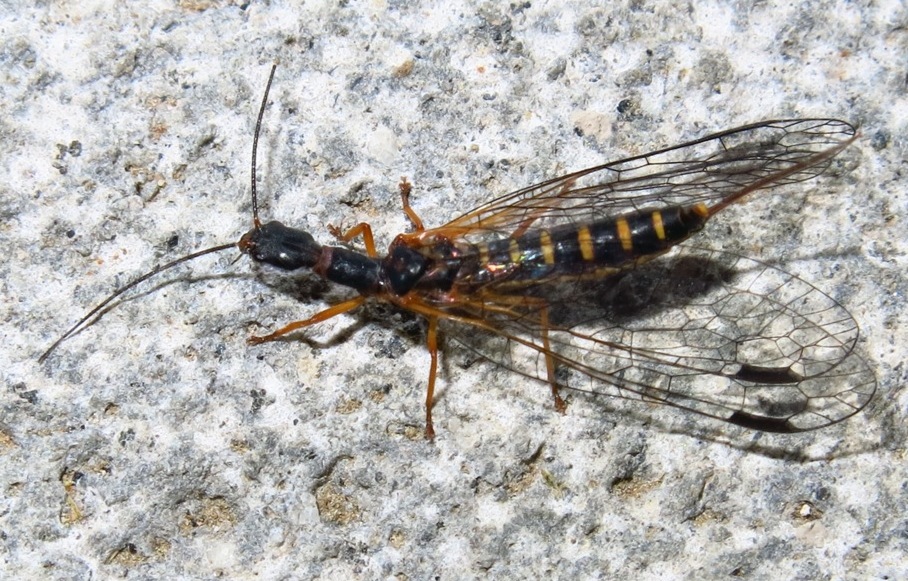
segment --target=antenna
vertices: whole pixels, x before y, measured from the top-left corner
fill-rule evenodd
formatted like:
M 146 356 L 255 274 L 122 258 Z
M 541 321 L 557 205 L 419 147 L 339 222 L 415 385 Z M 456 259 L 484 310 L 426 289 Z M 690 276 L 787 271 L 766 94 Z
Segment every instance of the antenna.
M 251 187 L 253 211 L 253 224 L 255 229 L 260 228 L 261 224 L 258 214 L 256 169 L 257 161 L 257 149 L 261 126 L 273 78 L 277 67 L 276 61 L 272 66 L 263 97 L 257 119 L 254 133 L 251 164 Z
M 191 261 L 202 256 L 219 252 L 235 247 L 237 243 L 228 243 L 201 250 L 157 266 L 148 272 L 117 289 L 72 326 L 43 353 L 38 359 L 39 364 L 44 363 L 53 351 L 65 340 L 93 324 L 112 308 L 108 306 L 120 296 L 161 272 L 168 270 L 180 264 Z M 253 141 L 251 173 L 254 229 L 259 229 L 261 225 L 258 215 L 258 211 L 256 187 L 256 168 L 257 146 L 262 122 L 269 92 L 276 69 L 277 63 L 273 63 L 257 119 Z

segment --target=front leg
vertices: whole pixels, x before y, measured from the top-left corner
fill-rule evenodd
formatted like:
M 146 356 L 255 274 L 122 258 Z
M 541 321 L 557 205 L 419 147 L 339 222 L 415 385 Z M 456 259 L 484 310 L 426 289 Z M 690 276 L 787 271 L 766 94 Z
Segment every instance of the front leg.
M 408 182 L 406 177 L 402 177 L 398 186 L 400 191 L 403 210 L 413 225 L 416 232 L 421 232 L 425 230 L 424 223 L 409 203 L 409 197 L 412 190 L 412 184 Z
M 362 237 L 368 256 L 374 258 L 378 257 L 377 251 L 375 245 L 371 227 L 368 223 L 363 222 L 353 227 L 342 233 L 339 227 L 328 224 L 328 230 L 335 238 L 344 243 L 348 243 L 357 237 Z
M 307 319 L 290 323 L 279 329 L 267 335 L 261 336 L 252 336 L 247 339 L 247 343 L 251 345 L 257 345 L 266 342 L 273 341 L 296 330 L 310 326 L 324 321 L 359 307 L 365 300 L 365 296 L 359 296 L 343 302 L 326 309 Z

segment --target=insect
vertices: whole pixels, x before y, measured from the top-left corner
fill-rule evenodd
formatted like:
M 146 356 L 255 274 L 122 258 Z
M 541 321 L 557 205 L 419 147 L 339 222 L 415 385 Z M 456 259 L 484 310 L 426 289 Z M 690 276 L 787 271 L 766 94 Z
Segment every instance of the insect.
M 332 235 L 345 244 L 361 237 L 366 253 L 320 244 L 306 231 L 259 219 L 255 172 L 258 139 L 274 72 L 272 68 L 257 117 L 251 163 L 253 227 L 236 242 L 201 250 L 159 266 L 117 290 L 76 323 L 39 358 L 43 362 L 65 340 L 94 322 L 114 299 L 157 274 L 201 256 L 236 247 L 255 261 L 286 271 L 306 270 L 358 293 L 304 320 L 292 322 L 266 335 L 249 337 L 250 345 L 271 341 L 361 307 L 370 297 L 425 317 L 430 365 L 425 404 L 425 437 L 434 438 L 432 412 L 438 364 L 440 322 L 451 327 L 455 340 L 480 329 L 491 341 L 461 340 L 473 350 L 521 374 L 549 385 L 556 410 L 565 411 L 564 389 L 664 405 L 744 427 L 773 432 L 799 432 L 831 425 L 855 414 L 873 398 L 876 378 L 854 351 L 859 329 L 850 314 L 834 300 L 805 281 L 766 264 L 727 253 L 677 245 L 702 229 L 708 220 L 725 208 L 772 187 L 805 181 L 823 173 L 833 158 L 857 138 L 854 126 L 835 119 L 799 119 L 766 121 L 721 132 L 683 144 L 572 173 L 499 197 L 437 228 L 427 228 L 409 204 L 410 184 L 403 178 L 400 187 L 403 208 L 414 229 L 395 238 L 384 257 L 377 253 L 370 226 L 364 222 L 346 231 L 329 226 Z

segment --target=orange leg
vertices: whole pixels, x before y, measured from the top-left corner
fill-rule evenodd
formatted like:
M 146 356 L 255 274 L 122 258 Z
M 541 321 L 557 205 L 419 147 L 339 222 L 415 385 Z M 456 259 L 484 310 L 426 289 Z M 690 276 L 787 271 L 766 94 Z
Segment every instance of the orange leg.
M 348 243 L 357 237 L 362 236 L 367 254 L 371 257 L 378 257 L 370 224 L 363 222 L 351 228 L 344 233 L 337 227 L 332 225 L 328 225 L 328 229 L 331 234 L 341 242 Z
M 548 318 L 548 307 L 544 306 L 540 313 L 540 323 L 548 381 L 549 381 L 554 401 L 555 409 L 560 413 L 566 413 L 566 404 L 560 395 L 558 386 L 555 375 L 555 364 L 550 345 L 548 334 L 549 323 Z
M 555 360 L 550 344 L 548 333 L 549 326 L 548 305 L 543 299 L 530 297 L 507 295 L 486 295 L 486 299 L 488 304 L 487 308 L 492 311 L 502 313 L 507 313 L 511 310 L 506 305 L 525 307 L 536 306 L 539 310 L 539 314 L 542 344 L 542 352 L 545 358 L 547 377 L 553 395 L 555 410 L 561 413 L 566 413 L 567 404 L 560 395 L 555 373 Z
M 430 441 L 434 440 L 435 435 L 432 418 L 432 410 L 434 403 L 434 389 L 437 372 L 438 354 L 438 343 L 437 339 L 438 317 L 428 317 L 427 347 L 429 351 L 431 360 L 429 378 L 425 405 L 426 407 L 426 416 L 425 435 L 426 439 Z
M 412 184 L 408 182 L 406 177 L 402 177 L 399 186 L 402 202 L 403 210 L 413 225 L 416 231 L 421 232 L 425 230 L 423 222 L 410 205 L 409 198 L 412 188 Z
M 368 223 L 360 223 L 343 233 L 338 226 L 328 225 L 329 232 L 337 239 L 342 242 L 347 243 L 358 237 L 362 236 L 367 254 L 371 257 L 378 257 L 371 228 Z M 403 209 L 408 218 L 412 223 L 416 231 L 420 232 L 425 230 L 424 225 L 421 219 L 409 204 L 409 198 L 412 188 L 412 184 L 408 182 L 406 177 L 402 177 L 399 186 Z
M 355 298 L 342 302 L 316 314 L 308 319 L 293 322 L 265 336 L 252 336 L 247 339 L 247 343 L 251 345 L 257 345 L 266 342 L 275 340 L 298 329 L 310 326 L 324 321 L 359 307 L 365 300 L 365 296 L 360 296 Z
M 439 318 L 444 318 L 480 328 L 492 329 L 480 319 L 453 316 L 448 313 L 420 302 L 418 297 L 408 297 L 398 303 L 401 307 L 424 316 L 428 320 L 427 347 L 431 356 L 430 371 L 426 401 L 426 438 L 430 440 L 434 439 L 434 431 L 432 419 L 435 380 L 437 373 L 438 349 L 437 330 Z M 548 305 L 541 299 L 509 295 L 495 295 L 489 306 L 495 312 L 509 312 L 507 305 L 534 306 L 539 308 L 542 345 L 542 349 L 528 341 L 517 341 L 527 346 L 542 352 L 545 358 L 547 378 L 550 385 L 556 411 L 565 413 L 568 405 L 560 395 L 559 388 L 555 374 L 555 355 L 551 349 L 548 333 L 549 326 Z

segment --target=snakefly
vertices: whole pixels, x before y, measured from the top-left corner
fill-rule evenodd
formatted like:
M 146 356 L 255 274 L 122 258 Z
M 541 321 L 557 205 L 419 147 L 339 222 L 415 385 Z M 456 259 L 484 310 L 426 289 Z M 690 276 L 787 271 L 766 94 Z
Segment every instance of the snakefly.
M 74 325 L 39 358 L 43 362 L 60 343 L 97 319 L 114 299 L 160 272 L 198 257 L 236 247 L 255 261 L 286 271 L 305 269 L 329 281 L 352 288 L 358 294 L 309 317 L 247 341 L 253 345 L 276 339 L 360 307 L 369 299 L 378 299 L 427 319 L 427 345 L 431 358 L 425 404 L 427 438 L 433 438 L 432 409 L 438 362 L 439 323 L 450 337 L 511 370 L 549 385 L 556 409 L 565 410 L 564 389 L 669 406 L 743 427 L 774 432 L 800 432 L 834 424 L 860 411 L 873 396 L 877 380 L 854 350 L 859 331 L 852 316 L 832 298 L 799 278 L 766 264 L 727 253 L 682 244 L 721 210 L 772 187 L 805 181 L 823 173 L 836 155 L 857 139 L 854 126 L 836 119 L 798 119 L 765 121 L 717 133 L 683 144 L 572 173 L 499 197 L 437 228 L 426 228 L 409 203 L 410 184 L 403 180 L 400 187 L 404 210 L 414 230 L 396 237 L 383 257 L 377 253 L 369 224 L 362 223 L 345 232 L 330 226 L 331 233 L 343 244 L 361 238 L 366 252 L 318 244 L 310 233 L 278 223 L 259 221 L 255 175 L 258 138 L 274 72 L 272 67 L 256 123 L 251 166 L 253 225 L 237 242 L 202 250 L 163 264 L 115 291 Z

